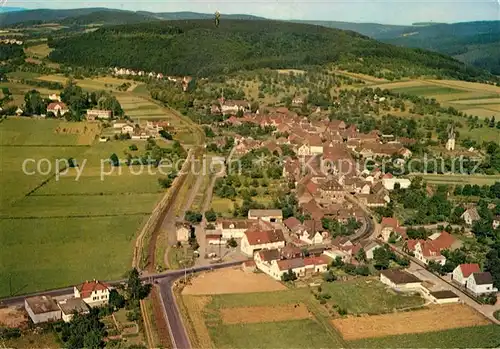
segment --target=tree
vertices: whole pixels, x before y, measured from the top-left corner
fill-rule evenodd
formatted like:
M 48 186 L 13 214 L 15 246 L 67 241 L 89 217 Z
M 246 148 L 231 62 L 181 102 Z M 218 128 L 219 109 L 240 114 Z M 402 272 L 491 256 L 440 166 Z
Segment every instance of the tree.
M 129 300 L 138 301 L 146 298 L 149 294 L 151 290 L 151 285 L 147 284 L 143 285 L 140 279 L 138 270 L 134 267 L 129 273 L 127 284 L 127 291 Z
M 205 217 L 208 222 L 215 222 L 217 220 L 217 216 L 216 212 L 212 209 L 210 210 L 205 212 Z
M 110 292 L 109 297 L 109 305 L 115 310 L 121 309 L 122 308 L 125 306 L 125 299 L 116 289 L 112 289 Z
M 116 167 L 120 166 L 120 162 L 118 157 L 114 152 L 110 157 L 110 159 L 112 166 Z
M 192 224 L 197 224 L 201 222 L 203 217 L 201 213 L 199 212 L 191 211 L 187 211 L 185 215 L 185 220 L 191 223 Z
M 31 90 L 25 94 L 25 105 L 24 112 L 29 115 L 37 115 L 46 114 L 46 108 L 47 106 L 40 94 L 37 90 Z
M 227 241 L 227 246 L 232 248 L 236 248 L 238 245 L 236 240 L 232 237 Z
M 294 273 L 292 269 L 290 269 L 282 275 L 281 279 L 285 282 L 293 281 L 297 280 L 297 276 L 295 272 Z
M 173 140 L 173 138 L 171 134 L 165 130 L 160 130 L 159 132 L 160 136 L 167 140 Z
M 366 254 L 364 249 L 362 248 L 360 248 L 358 252 L 356 254 L 355 259 L 359 262 L 366 262 L 367 260 Z
M 103 339 L 106 333 L 104 323 L 100 322 L 99 317 L 99 310 L 96 308 L 91 308 L 89 314 L 75 314 L 70 322 L 62 324 L 61 336 L 66 348 L 74 349 L 87 348 L 92 349 L 103 348 L 104 344 Z
M 323 274 L 323 280 L 326 282 L 333 282 L 337 280 L 337 278 L 335 274 L 330 270 Z
M 374 264 L 375 268 L 379 270 L 388 269 L 389 265 L 390 265 L 391 255 L 390 251 L 387 249 L 389 248 L 382 247 L 375 249 L 373 252 L 373 256 Z

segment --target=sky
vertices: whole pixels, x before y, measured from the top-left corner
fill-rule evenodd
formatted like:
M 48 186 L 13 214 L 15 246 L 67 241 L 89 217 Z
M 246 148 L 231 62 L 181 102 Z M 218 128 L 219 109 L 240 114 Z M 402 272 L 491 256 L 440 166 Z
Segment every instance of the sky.
M 10 7 L 39 8 L 59 8 L 104 7 L 138 11 L 166 12 L 187 11 L 213 13 L 218 10 L 223 14 L 227 13 L 250 14 L 277 19 L 292 19 L 325 20 L 353 22 L 367 22 L 389 24 L 410 24 L 416 22 L 444 22 L 448 23 L 483 20 L 500 20 L 500 0 L 439 0 L 435 1 L 421 0 L 327 0 L 320 1 L 312 0 L 252 0 L 155 0 L 133 1 L 105 0 L 63 0 L 5 0 L 0 2 Z

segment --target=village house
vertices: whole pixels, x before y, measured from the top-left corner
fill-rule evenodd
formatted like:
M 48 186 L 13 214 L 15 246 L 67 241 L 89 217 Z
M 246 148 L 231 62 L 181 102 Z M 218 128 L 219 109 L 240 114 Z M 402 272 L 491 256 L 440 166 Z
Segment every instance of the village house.
M 127 124 L 128 125 L 124 125 L 121 129 L 121 133 L 124 134 L 131 134 L 133 133 L 135 129 L 133 125 Z
M 382 207 L 386 207 L 389 202 L 390 202 L 390 198 L 386 195 L 385 196 L 374 194 L 358 194 L 357 197 L 360 203 L 370 208 Z
M 282 222 L 283 218 L 282 210 L 278 209 L 251 209 L 248 213 L 248 219 L 251 220 L 259 220 L 259 219 L 266 222 L 276 223 L 277 222 Z
M 493 218 L 492 223 L 492 227 L 493 229 L 497 229 L 500 225 L 500 216 L 498 215 L 497 215 Z
M 176 232 L 177 242 L 186 243 L 188 242 L 191 235 L 192 229 L 191 225 L 189 223 L 185 222 L 176 222 L 175 227 L 176 225 Z
M 107 120 L 112 118 L 112 111 L 108 110 L 100 110 L 94 109 L 92 110 L 87 110 L 86 119 L 90 121 L 99 120 L 103 119 Z
M 61 311 L 56 302 L 52 297 L 48 296 L 33 296 L 25 299 L 24 304 L 25 309 L 33 323 L 36 324 L 57 321 L 61 319 Z
M 81 298 L 85 303 L 91 307 L 97 307 L 102 306 L 108 304 L 109 300 L 110 286 L 104 283 L 97 280 L 87 281 L 79 285 L 74 287 L 74 298 Z
M 49 100 L 50 100 L 54 102 L 61 102 L 61 97 L 58 95 L 54 93 L 55 94 L 51 94 L 48 96 Z
M 459 302 L 460 299 L 458 295 L 453 292 L 449 290 L 443 290 L 431 292 L 425 288 L 423 288 L 423 292 L 421 292 L 424 297 L 437 304 L 444 304 L 455 303 Z
M 343 187 L 334 179 L 330 179 L 324 183 L 319 187 L 320 197 L 320 202 L 335 203 L 342 203 L 345 198 L 345 192 Z
M 87 314 L 90 312 L 88 307 L 86 303 L 80 298 L 72 298 L 59 301 L 57 303 L 61 311 L 62 319 L 65 322 L 70 322 L 73 318 L 75 314 Z
M 391 269 L 381 271 L 380 280 L 383 284 L 387 285 L 397 291 L 402 292 L 420 292 L 422 288 L 422 280 L 412 274 L 402 270 Z
M 493 283 L 493 279 L 491 273 L 487 272 L 475 272 L 470 274 L 466 281 L 465 286 L 468 290 L 477 296 L 494 293 L 498 292 L 498 289 L 494 287 Z
M 455 268 L 452 273 L 452 280 L 462 286 L 466 286 L 465 285 L 469 276 L 473 273 L 477 273 L 481 272 L 479 264 L 461 264 Z
M 395 235 L 398 241 L 401 238 L 405 238 L 406 236 L 406 228 L 402 227 L 399 225 L 399 221 L 395 218 L 391 217 L 383 217 L 381 223 L 382 230 L 381 231 L 381 235 L 380 235 L 385 242 L 388 242 L 391 236 L 391 235 Z
M 282 230 L 263 230 L 259 229 L 253 230 L 247 230 L 244 234 L 241 241 L 240 246 L 242 253 L 248 256 L 253 256 L 254 252 L 267 249 L 279 249 L 285 247 L 285 238 L 283 234 Z
M 250 111 L 250 103 L 246 101 L 240 100 L 226 100 L 222 97 L 219 101 L 220 105 L 220 109 L 223 114 L 235 114 L 239 111 L 246 112 Z
M 377 242 L 371 241 L 366 241 L 361 244 L 366 256 L 367 261 L 368 260 L 372 260 L 374 257 L 374 251 L 381 247 Z
M 406 189 L 410 187 L 411 183 L 410 179 L 392 177 L 392 176 L 393 175 L 382 178 L 382 183 L 385 189 L 390 191 L 394 189 L 397 183 L 401 189 Z
M 300 156 L 304 156 L 319 155 L 323 153 L 323 144 L 320 137 L 318 136 L 310 136 L 307 141 L 298 148 L 297 153 Z
M 242 238 L 246 230 L 249 229 L 250 225 L 249 221 L 245 220 L 223 220 L 217 222 L 216 226 L 217 230 L 220 230 L 224 239 L 228 239 L 233 238 L 238 239 Z
M 326 257 L 301 257 L 290 259 L 281 259 L 281 253 L 277 250 L 268 250 L 266 251 L 260 251 L 254 255 L 254 260 L 258 269 L 277 280 L 281 280 L 284 274 L 291 271 L 299 278 L 320 273 L 326 272 L 329 263 Z
M 476 207 L 474 207 L 467 209 L 461 216 L 461 217 L 465 222 L 467 225 L 472 226 L 474 223 L 475 222 L 480 220 L 481 218 L 478 212 Z
M 407 248 L 409 251 L 414 253 L 415 257 L 427 265 L 431 260 L 444 266 L 446 259 L 441 253 L 441 251 L 449 249 L 454 249 L 452 248 L 458 244 L 457 240 L 447 232 L 443 231 L 444 232 L 432 234 L 427 240 L 408 240 L 407 244 Z
M 51 102 L 47 107 L 47 113 L 52 113 L 56 116 L 61 115 L 59 116 L 63 116 L 70 111 L 69 110 L 69 109 L 65 103 L 61 102 Z

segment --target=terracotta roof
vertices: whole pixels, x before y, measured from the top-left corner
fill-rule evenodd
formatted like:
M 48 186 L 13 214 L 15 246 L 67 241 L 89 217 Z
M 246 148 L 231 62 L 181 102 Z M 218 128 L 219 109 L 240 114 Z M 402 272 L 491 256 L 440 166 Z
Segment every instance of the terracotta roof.
M 394 269 L 388 269 L 390 270 L 385 270 L 381 271 L 381 274 L 388 278 L 390 280 L 397 285 L 410 283 L 414 283 L 423 282 L 419 278 L 405 271 Z
M 321 232 L 325 230 L 323 227 L 322 222 L 319 220 L 305 220 L 303 224 L 309 232 L 313 234 L 317 232 Z
M 49 103 L 47 107 L 48 110 L 53 110 L 57 107 L 61 108 L 62 109 L 68 109 L 67 105 L 65 103 L 61 102 L 51 102 L 53 103 Z
M 459 266 L 461 270 L 463 277 L 467 278 L 468 277 L 473 273 L 476 273 L 481 271 L 479 265 L 477 264 L 461 264 Z
M 302 210 L 306 213 L 310 214 L 310 215 L 312 219 L 322 219 L 324 216 L 323 210 L 319 207 L 314 199 L 313 199 L 308 202 L 302 205 Z
M 286 270 L 300 268 L 305 266 L 304 261 L 302 258 L 294 258 L 296 259 L 281 260 L 277 262 L 277 263 L 279 270 Z
M 323 256 L 318 256 L 320 257 L 305 257 L 304 260 L 304 265 L 308 266 L 309 265 L 328 265 L 329 263 L 327 258 Z
M 396 218 L 390 217 L 383 217 L 381 223 L 382 226 L 387 226 L 391 227 L 396 228 L 399 226 L 399 222 Z
M 276 216 L 282 217 L 282 210 L 276 209 L 250 209 L 248 215 L 249 213 L 249 216 L 259 217 Z
M 432 241 L 433 245 L 438 248 L 442 250 L 443 249 L 447 249 L 451 247 L 455 242 L 456 240 L 452 235 L 447 232 L 443 231 L 438 238 Z
M 300 257 L 302 253 L 302 250 L 298 247 L 292 244 L 288 244 L 282 249 L 281 250 L 281 255 L 286 258 L 293 258 Z
M 324 191 L 343 191 L 344 189 L 337 181 L 332 179 L 332 180 L 327 181 L 320 186 L 320 189 Z
M 284 242 L 285 240 L 282 230 L 246 230 L 245 234 L 250 245 L 254 245 L 267 244 L 279 242 Z
M 271 249 L 273 250 L 263 250 L 259 251 L 259 255 L 261 259 L 261 260 L 269 262 L 273 260 L 279 260 L 280 258 L 280 254 L 279 250 L 275 249 Z
M 283 221 L 284 225 L 291 230 L 292 230 L 297 227 L 301 224 L 300 220 L 294 217 L 290 217 Z
M 92 292 L 97 291 L 109 290 L 110 286 L 109 285 L 104 283 L 97 280 L 95 280 L 91 282 L 87 281 L 77 286 L 76 287 L 80 294 L 81 298 L 87 298 L 91 296 Z
M 493 279 L 491 274 L 488 272 L 480 272 L 478 273 L 473 273 L 472 275 L 475 281 L 476 285 L 486 285 L 491 284 L 493 283 Z

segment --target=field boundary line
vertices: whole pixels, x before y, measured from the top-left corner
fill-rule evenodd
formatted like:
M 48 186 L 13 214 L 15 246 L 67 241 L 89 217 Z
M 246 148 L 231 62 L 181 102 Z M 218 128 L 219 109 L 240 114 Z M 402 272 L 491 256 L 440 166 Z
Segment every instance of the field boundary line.
M 144 300 L 140 300 L 140 306 L 141 312 L 143 319 L 144 327 L 146 334 L 146 339 L 148 344 L 148 348 L 153 348 L 154 346 L 153 340 L 152 337 L 150 320 L 145 308 L 145 305 Z

